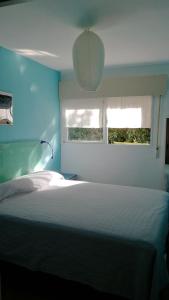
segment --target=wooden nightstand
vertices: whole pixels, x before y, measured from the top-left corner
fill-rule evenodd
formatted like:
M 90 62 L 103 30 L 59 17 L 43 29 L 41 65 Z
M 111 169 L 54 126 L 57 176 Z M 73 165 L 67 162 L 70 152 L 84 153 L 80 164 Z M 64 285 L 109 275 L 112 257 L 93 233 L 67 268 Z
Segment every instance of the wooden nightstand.
M 77 180 L 77 174 L 69 173 L 60 172 L 64 177 L 66 180 Z

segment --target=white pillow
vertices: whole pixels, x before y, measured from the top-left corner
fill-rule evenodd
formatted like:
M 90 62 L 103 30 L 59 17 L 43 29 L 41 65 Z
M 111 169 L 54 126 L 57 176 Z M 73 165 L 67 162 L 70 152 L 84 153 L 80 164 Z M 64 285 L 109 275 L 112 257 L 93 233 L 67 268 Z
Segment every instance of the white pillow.
M 53 185 L 55 185 L 55 182 L 56 184 L 58 180 L 64 179 L 63 175 L 60 174 L 60 173 L 53 171 L 46 170 L 42 171 L 34 172 L 24 176 L 24 177 L 28 178 L 32 180 L 37 189 L 41 189 L 41 188 Z
M 0 201 L 11 196 L 13 196 L 22 193 L 28 193 L 36 190 L 37 189 L 34 185 L 32 181 L 28 178 L 19 178 L 17 179 L 11 180 L 0 184 Z
M 0 184 L 0 201 L 6 198 L 23 193 L 27 193 L 32 192 L 36 190 L 43 189 L 53 185 L 59 180 L 64 179 L 64 178 L 60 173 L 52 171 L 48 171 L 44 170 L 46 171 L 41 171 L 28 174 L 6 182 Z

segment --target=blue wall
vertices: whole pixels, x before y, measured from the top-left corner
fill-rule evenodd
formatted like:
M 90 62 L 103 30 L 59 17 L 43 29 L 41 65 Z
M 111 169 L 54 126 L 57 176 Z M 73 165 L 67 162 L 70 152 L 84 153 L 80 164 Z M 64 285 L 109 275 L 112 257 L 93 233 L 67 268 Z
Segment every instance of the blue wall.
M 0 125 L 0 142 L 6 141 L 25 140 L 36 140 L 45 139 L 51 142 L 54 148 L 54 159 L 50 160 L 50 149 L 45 145 L 41 145 L 46 152 L 45 167 L 52 169 L 60 169 L 60 110 L 58 90 L 58 84 L 60 73 L 44 66 L 36 62 L 19 55 L 12 51 L 0 47 L 0 91 L 8 92 L 13 94 L 13 110 L 14 122 L 13 126 L 5 125 Z

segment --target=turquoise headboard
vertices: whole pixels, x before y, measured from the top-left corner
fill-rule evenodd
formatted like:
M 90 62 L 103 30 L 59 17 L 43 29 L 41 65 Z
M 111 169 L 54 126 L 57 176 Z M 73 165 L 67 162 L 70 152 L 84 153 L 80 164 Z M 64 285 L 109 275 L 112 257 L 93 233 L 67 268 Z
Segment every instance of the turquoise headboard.
M 2 182 L 15 178 L 15 177 L 27 174 L 33 171 L 40 170 L 40 162 L 42 158 L 42 147 L 40 143 L 40 141 L 14 141 L 16 142 L 12 142 L 0 143 L 0 182 Z

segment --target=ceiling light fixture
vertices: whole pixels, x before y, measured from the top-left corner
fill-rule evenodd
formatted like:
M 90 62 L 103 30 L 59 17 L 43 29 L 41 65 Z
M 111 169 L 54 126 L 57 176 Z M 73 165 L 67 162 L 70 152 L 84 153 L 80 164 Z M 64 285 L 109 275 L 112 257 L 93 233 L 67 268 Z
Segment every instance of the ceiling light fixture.
M 82 88 L 88 91 L 96 91 L 101 81 L 104 67 L 104 46 L 102 41 L 98 35 L 88 29 L 89 30 L 86 30 L 77 37 L 73 46 L 73 64 L 76 77 L 79 84 Z

